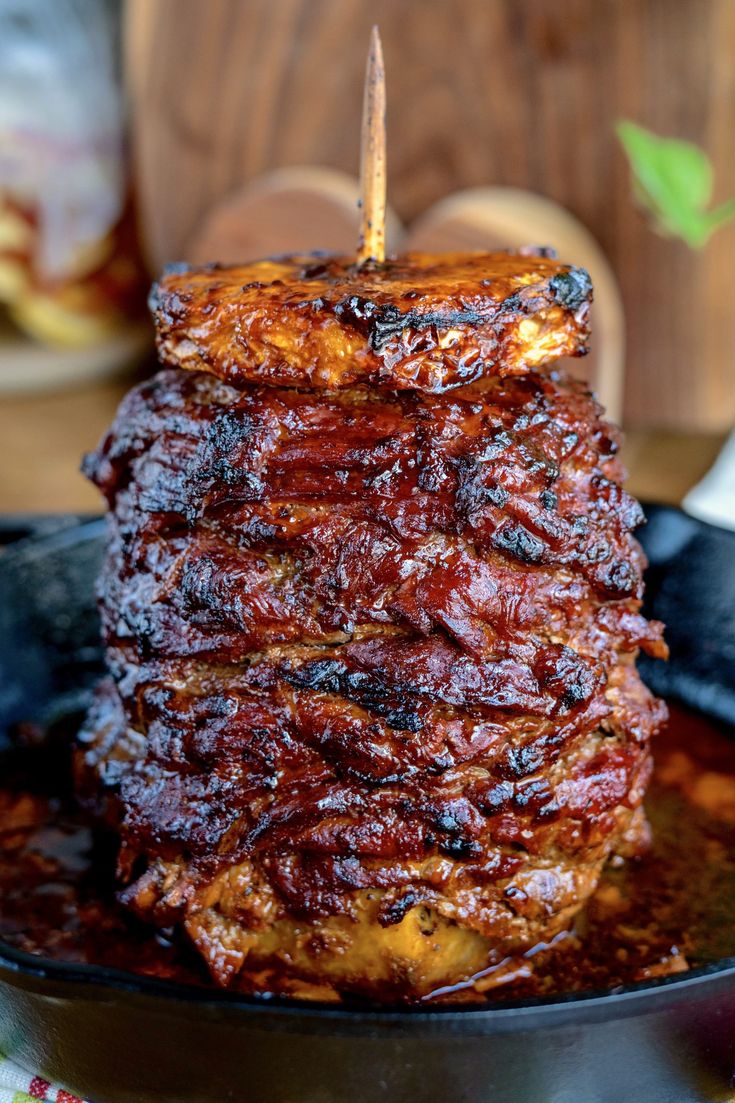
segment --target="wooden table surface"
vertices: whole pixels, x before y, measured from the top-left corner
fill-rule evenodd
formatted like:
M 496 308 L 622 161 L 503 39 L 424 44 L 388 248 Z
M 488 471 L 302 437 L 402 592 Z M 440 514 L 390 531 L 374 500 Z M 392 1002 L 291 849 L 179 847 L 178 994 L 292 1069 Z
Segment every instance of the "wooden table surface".
M 130 378 L 58 393 L 32 396 L 3 397 L 0 403 L 0 513 L 67 512 L 98 512 L 102 510 L 101 497 L 79 472 L 80 458 L 85 451 L 93 448 L 112 418 L 118 403 L 130 384 Z M 678 503 L 689 488 L 700 479 L 713 462 L 724 440 L 723 435 L 668 432 L 638 431 L 629 433 L 625 448 L 625 458 L 630 472 L 629 489 L 643 500 Z

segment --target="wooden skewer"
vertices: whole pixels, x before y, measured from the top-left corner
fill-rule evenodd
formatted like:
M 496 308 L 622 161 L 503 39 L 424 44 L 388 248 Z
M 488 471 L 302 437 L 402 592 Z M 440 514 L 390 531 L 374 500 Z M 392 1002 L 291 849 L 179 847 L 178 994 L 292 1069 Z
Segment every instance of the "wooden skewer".
M 370 262 L 383 263 L 385 256 L 386 165 L 386 133 L 385 124 L 386 106 L 385 77 L 382 46 L 378 29 L 375 25 L 371 33 L 365 80 L 361 134 L 360 180 L 362 218 L 360 239 L 357 252 L 358 266 Z

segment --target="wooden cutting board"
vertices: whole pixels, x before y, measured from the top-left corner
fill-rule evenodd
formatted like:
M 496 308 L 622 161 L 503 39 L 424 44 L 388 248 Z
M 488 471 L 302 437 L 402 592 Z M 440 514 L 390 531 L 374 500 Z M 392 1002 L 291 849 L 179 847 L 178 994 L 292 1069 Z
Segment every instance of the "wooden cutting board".
M 730 330 L 735 304 L 735 225 L 722 230 L 701 253 L 654 235 L 632 200 L 628 170 L 613 134 L 616 119 L 627 116 L 662 133 L 693 140 L 706 148 L 715 163 L 717 201 L 735 194 L 735 0 L 426 0 L 128 0 L 127 57 L 141 215 L 153 267 L 179 257 L 216 204 L 261 174 L 291 165 L 323 165 L 351 174 L 356 173 L 364 60 L 371 23 L 380 23 L 388 79 L 389 196 L 403 223 L 412 224 L 436 202 L 458 190 L 489 185 L 518 188 L 552 198 L 591 231 L 620 282 L 627 321 L 626 422 L 636 425 L 720 429 L 735 422 L 735 367 Z

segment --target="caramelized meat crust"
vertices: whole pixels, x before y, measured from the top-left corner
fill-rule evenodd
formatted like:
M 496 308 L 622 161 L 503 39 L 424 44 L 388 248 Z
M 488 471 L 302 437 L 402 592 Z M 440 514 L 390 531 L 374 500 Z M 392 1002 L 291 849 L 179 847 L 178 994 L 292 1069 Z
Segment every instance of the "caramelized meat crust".
M 229 384 L 210 375 L 167 370 L 129 394 L 111 431 L 85 466 L 111 506 L 109 551 L 99 594 L 112 678 L 101 689 L 83 735 L 77 765 L 80 791 L 121 829 L 125 898 L 141 914 L 163 925 L 182 921 L 220 983 L 247 989 L 341 991 L 416 999 L 555 935 L 585 903 L 609 854 L 636 846 L 644 829 L 640 806 L 650 770 L 649 742 L 665 712 L 639 681 L 633 662 L 638 648 L 663 656 L 662 629 L 639 615 L 643 556 L 631 533 L 641 514 L 621 485 L 617 435 L 583 387 L 558 372 L 489 378 L 440 396 L 352 388 L 323 393 Z
M 136 638 L 149 654 L 200 654 L 236 662 L 265 646 L 290 643 L 343 643 L 380 626 L 425 638 L 435 629 L 475 656 L 545 647 L 547 656 L 563 643 L 596 657 L 619 647 L 659 649 L 660 626 L 651 626 L 638 614 L 643 560 L 631 530 L 642 520 L 639 506 L 619 485 L 618 437 L 580 384 L 560 377 L 493 380 L 431 401 L 412 394 L 374 397 L 360 390 L 325 396 L 253 387 L 238 391 L 207 376 L 169 371 L 137 389 L 124 402 L 112 431 L 85 466 L 113 506 L 108 572 L 102 585 L 107 632 Z
M 253 970 L 289 966 L 291 977 L 373 995 L 421 996 L 439 985 L 453 982 L 474 972 L 509 954 L 550 938 L 565 926 L 593 889 L 610 849 L 622 850 L 640 836 L 640 804 L 650 769 L 646 735 L 660 718 L 636 678 L 615 690 L 624 707 L 635 713 L 640 742 L 610 725 L 570 744 L 551 767 L 538 767 L 526 777 L 508 773 L 500 722 L 493 741 L 480 729 L 474 746 L 459 747 L 455 765 L 406 768 L 404 779 L 377 785 L 349 775 L 334 747 L 322 748 L 319 727 L 325 712 L 294 714 L 282 695 L 259 697 L 228 681 L 227 700 L 246 707 L 229 710 L 235 724 L 222 715 L 223 684 L 207 674 L 207 690 L 197 685 L 177 694 L 173 670 L 142 673 L 162 680 L 144 687 L 150 750 L 140 759 L 137 733 L 125 730 L 125 710 L 113 685 L 101 693 L 80 773 L 90 775 L 91 791 L 99 795 L 98 769 L 103 768 L 110 800 L 125 809 L 123 867 L 147 855 L 146 871 L 131 883 L 123 898 L 142 915 L 165 926 L 182 921 L 205 955 L 217 981 L 246 988 L 254 983 Z M 411 949 L 401 945 L 416 927 L 450 945 L 450 957 L 433 956 L 424 937 Z M 208 713 L 213 707 L 219 714 L 212 736 Z M 322 943 L 337 936 L 334 948 Z M 399 753 L 404 741 L 394 736 Z
M 523 374 L 553 360 L 586 352 L 591 284 L 587 272 L 539 255 L 487 254 L 411 254 L 370 269 L 343 258 L 300 256 L 262 261 L 239 267 L 169 267 L 153 290 L 150 302 L 157 328 L 159 354 L 163 364 L 211 372 L 233 383 L 260 382 L 289 386 L 333 389 L 360 383 L 438 393 L 485 376 Z

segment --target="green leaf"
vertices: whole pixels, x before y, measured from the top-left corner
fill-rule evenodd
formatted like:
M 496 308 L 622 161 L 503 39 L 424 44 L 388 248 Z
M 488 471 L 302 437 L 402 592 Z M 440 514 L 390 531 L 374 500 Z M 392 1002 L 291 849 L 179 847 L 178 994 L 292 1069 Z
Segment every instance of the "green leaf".
M 735 197 L 711 211 L 708 216 L 709 221 L 712 231 L 721 225 L 723 225 L 727 222 L 735 219 Z
M 713 184 L 713 172 L 711 162 L 705 153 L 694 144 L 674 139 L 663 138 L 625 119 L 618 124 L 617 133 L 628 157 L 634 178 L 636 195 L 652 213 L 662 232 L 679 237 L 692 247 L 702 247 L 717 227 L 735 216 L 735 201 L 725 204 L 711 212 L 706 209 L 711 199 Z

